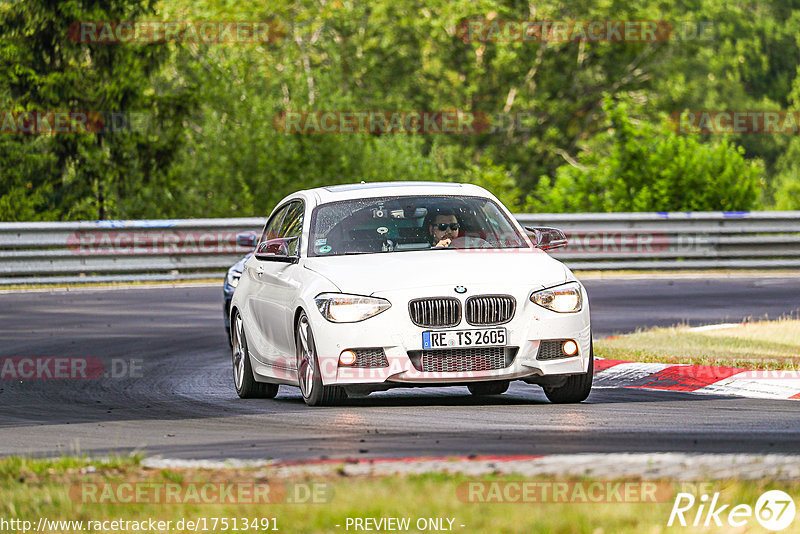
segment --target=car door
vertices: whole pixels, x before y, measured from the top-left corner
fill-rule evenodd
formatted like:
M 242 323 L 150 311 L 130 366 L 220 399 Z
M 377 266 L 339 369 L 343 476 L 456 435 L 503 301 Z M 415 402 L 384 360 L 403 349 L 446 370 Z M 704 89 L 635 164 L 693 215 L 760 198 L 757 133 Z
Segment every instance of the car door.
M 245 264 L 242 275 L 246 280 L 247 284 L 246 298 L 245 327 L 250 353 L 262 362 L 268 359 L 268 355 L 276 352 L 273 341 L 269 337 L 262 324 L 262 318 L 258 316 L 262 308 L 259 304 L 261 285 L 261 276 L 257 276 L 257 271 L 263 271 L 263 263 L 253 255 Z M 289 205 L 287 204 L 276 209 L 268 220 L 258 242 L 257 248 L 270 239 L 276 238 Z
M 296 299 L 300 286 L 298 279 L 300 267 L 295 262 L 277 261 L 256 258 L 253 264 L 251 308 L 264 339 L 264 349 L 260 355 L 264 363 L 273 367 L 292 368 L 294 351 L 292 302 Z M 275 237 L 290 240 L 288 244 L 288 252 L 291 257 L 299 253 L 304 213 L 304 205 L 302 201 L 296 200 L 288 203 L 279 226 L 266 229 L 262 244 Z

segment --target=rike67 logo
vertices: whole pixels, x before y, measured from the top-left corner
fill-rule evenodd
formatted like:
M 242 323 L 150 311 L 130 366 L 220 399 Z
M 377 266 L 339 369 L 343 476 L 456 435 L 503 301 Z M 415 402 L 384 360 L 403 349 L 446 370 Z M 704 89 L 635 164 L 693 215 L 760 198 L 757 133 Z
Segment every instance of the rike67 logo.
M 745 527 L 754 518 L 764 528 L 774 531 L 780 531 L 792 524 L 796 513 L 795 504 L 791 496 L 781 490 L 771 490 L 762 494 L 758 499 L 754 508 L 747 504 L 723 504 L 720 500 L 720 493 L 716 492 L 711 496 L 704 494 L 697 498 L 692 493 L 678 493 L 668 520 L 667 526 L 720 527 L 727 526 L 735 528 Z

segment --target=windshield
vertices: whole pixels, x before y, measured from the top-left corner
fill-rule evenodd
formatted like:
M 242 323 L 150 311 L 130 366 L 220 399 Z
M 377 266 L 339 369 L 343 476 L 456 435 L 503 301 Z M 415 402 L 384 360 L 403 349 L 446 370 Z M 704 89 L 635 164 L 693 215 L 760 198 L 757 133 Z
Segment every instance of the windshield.
M 419 250 L 528 248 L 524 238 L 497 204 L 486 198 L 458 196 L 405 196 L 349 200 L 317 206 L 312 215 L 310 234 L 309 256 L 329 256 Z

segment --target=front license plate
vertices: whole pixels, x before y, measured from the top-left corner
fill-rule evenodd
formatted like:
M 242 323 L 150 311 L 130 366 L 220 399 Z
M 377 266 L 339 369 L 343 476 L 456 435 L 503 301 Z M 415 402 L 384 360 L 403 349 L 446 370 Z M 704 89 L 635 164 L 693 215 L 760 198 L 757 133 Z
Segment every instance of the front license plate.
M 483 347 L 494 346 L 505 346 L 507 342 L 506 328 L 491 328 L 487 329 L 483 329 L 452 331 L 427 331 L 422 333 L 423 349 L 450 348 Z

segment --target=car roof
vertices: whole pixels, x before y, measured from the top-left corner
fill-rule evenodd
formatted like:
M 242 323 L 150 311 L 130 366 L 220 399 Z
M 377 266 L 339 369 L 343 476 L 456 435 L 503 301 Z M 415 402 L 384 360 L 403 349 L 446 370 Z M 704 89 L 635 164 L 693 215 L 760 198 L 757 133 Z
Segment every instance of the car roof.
M 420 181 L 398 181 L 396 182 L 380 182 L 344 184 L 327 186 L 301 191 L 291 195 L 287 198 L 299 196 L 316 199 L 316 204 L 321 204 L 343 200 L 388 196 L 421 195 L 472 195 L 484 197 L 493 195 L 483 188 L 473 184 L 463 183 Z

